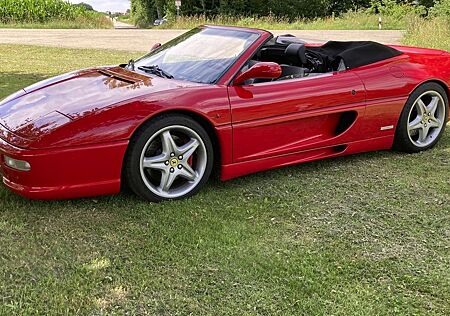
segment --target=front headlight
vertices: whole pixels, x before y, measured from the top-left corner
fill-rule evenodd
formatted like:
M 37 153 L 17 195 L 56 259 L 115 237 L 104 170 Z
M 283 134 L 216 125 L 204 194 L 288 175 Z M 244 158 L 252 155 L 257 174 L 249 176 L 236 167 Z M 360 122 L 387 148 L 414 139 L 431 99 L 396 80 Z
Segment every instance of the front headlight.
M 31 165 L 27 161 L 19 160 L 15 159 L 5 155 L 4 157 L 5 165 L 13 169 L 19 170 L 22 171 L 30 171 L 31 169 Z

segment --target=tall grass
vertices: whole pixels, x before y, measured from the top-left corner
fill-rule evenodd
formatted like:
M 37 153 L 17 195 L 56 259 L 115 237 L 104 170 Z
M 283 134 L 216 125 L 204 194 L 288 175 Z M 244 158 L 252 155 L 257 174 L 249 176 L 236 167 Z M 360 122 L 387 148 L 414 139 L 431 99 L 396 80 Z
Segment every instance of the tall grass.
M 349 29 L 372 30 L 378 29 L 378 21 L 379 15 L 371 14 L 362 11 L 358 12 L 351 11 L 336 17 L 319 18 L 314 20 L 304 19 L 298 19 L 293 21 L 286 18 L 282 18 L 274 16 L 252 17 L 241 17 L 220 15 L 210 18 L 201 15 L 197 16 L 181 16 L 159 27 L 160 28 L 188 29 L 204 24 L 232 25 L 246 27 L 252 27 L 272 30 L 277 29 L 290 30 L 288 29 L 305 30 L 324 30 L 329 29 L 342 30 Z M 383 16 L 383 29 L 404 29 L 406 26 L 406 19 L 399 19 L 388 16 Z
M 418 18 L 410 20 L 407 26 L 405 35 L 403 39 L 403 43 L 413 46 L 417 46 L 435 48 L 450 51 L 450 20 L 442 17 L 435 17 L 437 18 L 430 19 Z
M 124 14 L 126 15 L 121 15 L 117 16 L 117 20 L 121 22 L 128 23 L 130 23 L 131 25 L 132 21 L 131 18 L 129 14 Z
M 104 15 L 100 13 L 86 10 L 84 7 L 72 5 L 68 2 L 61 0 L 0 0 L 0 23 L 3 25 L 16 25 L 27 24 L 31 25 L 42 24 L 50 24 L 54 23 L 59 24 L 69 23 L 80 27 L 99 28 L 107 28 L 112 26 L 111 21 Z

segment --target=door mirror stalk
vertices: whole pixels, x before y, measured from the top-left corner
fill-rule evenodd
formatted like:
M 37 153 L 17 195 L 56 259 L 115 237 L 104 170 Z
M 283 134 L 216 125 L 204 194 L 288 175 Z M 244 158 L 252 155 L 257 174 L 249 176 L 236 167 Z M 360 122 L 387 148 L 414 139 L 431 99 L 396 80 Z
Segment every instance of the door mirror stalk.
M 247 70 L 239 74 L 234 81 L 234 85 L 241 85 L 246 81 L 250 79 L 277 79 L 282 75 L 282 70 L 279 64 L 272 62 L 259 62 Z

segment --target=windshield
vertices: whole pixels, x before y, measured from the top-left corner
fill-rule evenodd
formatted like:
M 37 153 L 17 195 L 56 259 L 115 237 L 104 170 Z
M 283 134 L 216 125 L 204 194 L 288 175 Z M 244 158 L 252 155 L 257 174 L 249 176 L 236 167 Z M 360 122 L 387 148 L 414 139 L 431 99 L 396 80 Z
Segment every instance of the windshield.
M 153 52 L 141 58 L 135 62 L 135 69 L 142 71 L 146 67 L 158 66 L 162 70 L 176 79 L 196 82 L 201 83 L 215 83 L 222 75 L 238 58 L 259 36 L 258 34 L 244 31 L 208 28 L 196 28 L 165 44 Z

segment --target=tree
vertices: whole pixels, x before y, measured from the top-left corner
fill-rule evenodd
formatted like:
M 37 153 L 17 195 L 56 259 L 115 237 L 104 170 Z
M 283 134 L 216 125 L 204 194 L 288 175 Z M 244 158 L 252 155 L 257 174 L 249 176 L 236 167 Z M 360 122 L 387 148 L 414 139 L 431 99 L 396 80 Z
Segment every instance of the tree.
M 83 7 L 85 10 L 90 11 L 95 11 L 92 6 L 86 3 L 82 2 L 74 5 L 76 6 Z
M 131 15 L 136 25 L 140 27 L 145 27 L 152 24 L 156 17 L 156 9 L 155 4 L 153 0 L 131 0 Z
M 159 19 L 163 17 L 165 14 L 165 12 L 166 0 L 155 0 L 155 6 L 156 8 L 157 16 Z
M 198 15 L 213 16 L 218 14 L 242 16 L 259 16 L 272 15 L 291 19 L 300 18 L 311 18 L 328 16 L 334 13 L 338 14 L 344 12 L 370 6 L 372 0 L 282 0 L 284 1 L 276 0 L 182 0 L 182 13 L 187 16 Z M 174 4 L 176 0 L 131 0 L 131 14 L 134 20 L 141 26 L 150 24 L 156 17 L 160 18 L 165 15 L 168 11 L 172 12 L 175 8 Z M 420 0 L 423 1 L 433 1 L 431 0 Z
M 361 8 L 369 7 L 371 3 L 371 0 L 329 0 L 327 6 L 328 4 L 328 14 L 335 13 L 337 14 L 346 12 L 350 10 L 357 10 Z

